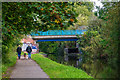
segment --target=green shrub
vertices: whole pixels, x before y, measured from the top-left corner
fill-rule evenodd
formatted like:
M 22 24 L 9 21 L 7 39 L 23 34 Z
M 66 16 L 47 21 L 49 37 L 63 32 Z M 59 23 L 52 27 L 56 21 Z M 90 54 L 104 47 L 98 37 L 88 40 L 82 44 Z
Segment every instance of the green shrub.
M 7 71 L 9 67 L 11 67 L 15 65 L 17 60 L 17 55 L 13 54 L 15 55 L 13 55 L 9 57 L 8 58 L 9 61 L 5 63 L 2 64 L 2 75 L 6 74 L 6 70 Z

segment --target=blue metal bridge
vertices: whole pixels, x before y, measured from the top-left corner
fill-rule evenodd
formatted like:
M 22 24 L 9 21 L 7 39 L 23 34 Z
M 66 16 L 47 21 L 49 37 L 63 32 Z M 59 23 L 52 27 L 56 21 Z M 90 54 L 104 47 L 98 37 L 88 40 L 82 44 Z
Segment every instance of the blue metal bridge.
M 32 33 L 31 35 L 34 40 L 37 40 L 37 42 L 50 41 L 77 41 L 78 40 L 76 35 L 80 35 L 84 34 L 85 31 L 88 31 L 86 30 L 49 30 L 45 32 L 39 31 L 36 33 Z

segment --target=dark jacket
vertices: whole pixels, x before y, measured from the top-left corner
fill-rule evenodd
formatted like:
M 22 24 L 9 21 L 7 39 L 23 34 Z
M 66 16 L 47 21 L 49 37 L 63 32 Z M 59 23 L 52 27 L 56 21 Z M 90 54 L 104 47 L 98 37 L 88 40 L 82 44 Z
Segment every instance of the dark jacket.
M 30 53 L 32 52 L 32 49 L 29 45 L 26 50 L 29 54 Z
M 22 50 L 22 48 L 20 47 L 19 48 L 18 46 L 17 51 L 19 54 Z

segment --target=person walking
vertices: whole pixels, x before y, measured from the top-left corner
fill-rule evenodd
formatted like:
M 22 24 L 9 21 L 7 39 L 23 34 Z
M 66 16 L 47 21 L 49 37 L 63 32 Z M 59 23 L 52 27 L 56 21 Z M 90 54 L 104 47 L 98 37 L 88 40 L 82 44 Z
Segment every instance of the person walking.
M 17 49 L 18 57 L 19 60 L 21 56 L 22 47 L 21 49 L 20 44 Z
M 26 50 L 28 53 L 28 59 L 31 59 L 31 55 L 32 49 L 29 44 L 27 48 L 26 49 Z

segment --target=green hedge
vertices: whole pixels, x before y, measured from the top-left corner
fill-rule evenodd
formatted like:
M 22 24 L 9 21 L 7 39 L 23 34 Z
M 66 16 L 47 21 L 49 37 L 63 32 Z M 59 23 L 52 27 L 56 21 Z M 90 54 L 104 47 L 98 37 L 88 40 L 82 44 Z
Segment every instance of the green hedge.
M 9 67 L 11 67 L 15 65 L 17 60 L 17 56 L 14 55 L 14 56 L 9 57 L 9 62 L 7 63 L 2 64 L 2 75 L 8 74 L 5 72 L 7 71 Z
M 47 58 L 46 58 L 39 54 L 32 54 L 32 59 L 38 63 L 43 70 L 45 72 L 46 72 L 47 75 L 51 78 L 93 78 L 87 74 L 87 73 L 80 69 L 75 68 L 75 67 L 63 65 L 64 64 L 60 64 Z

